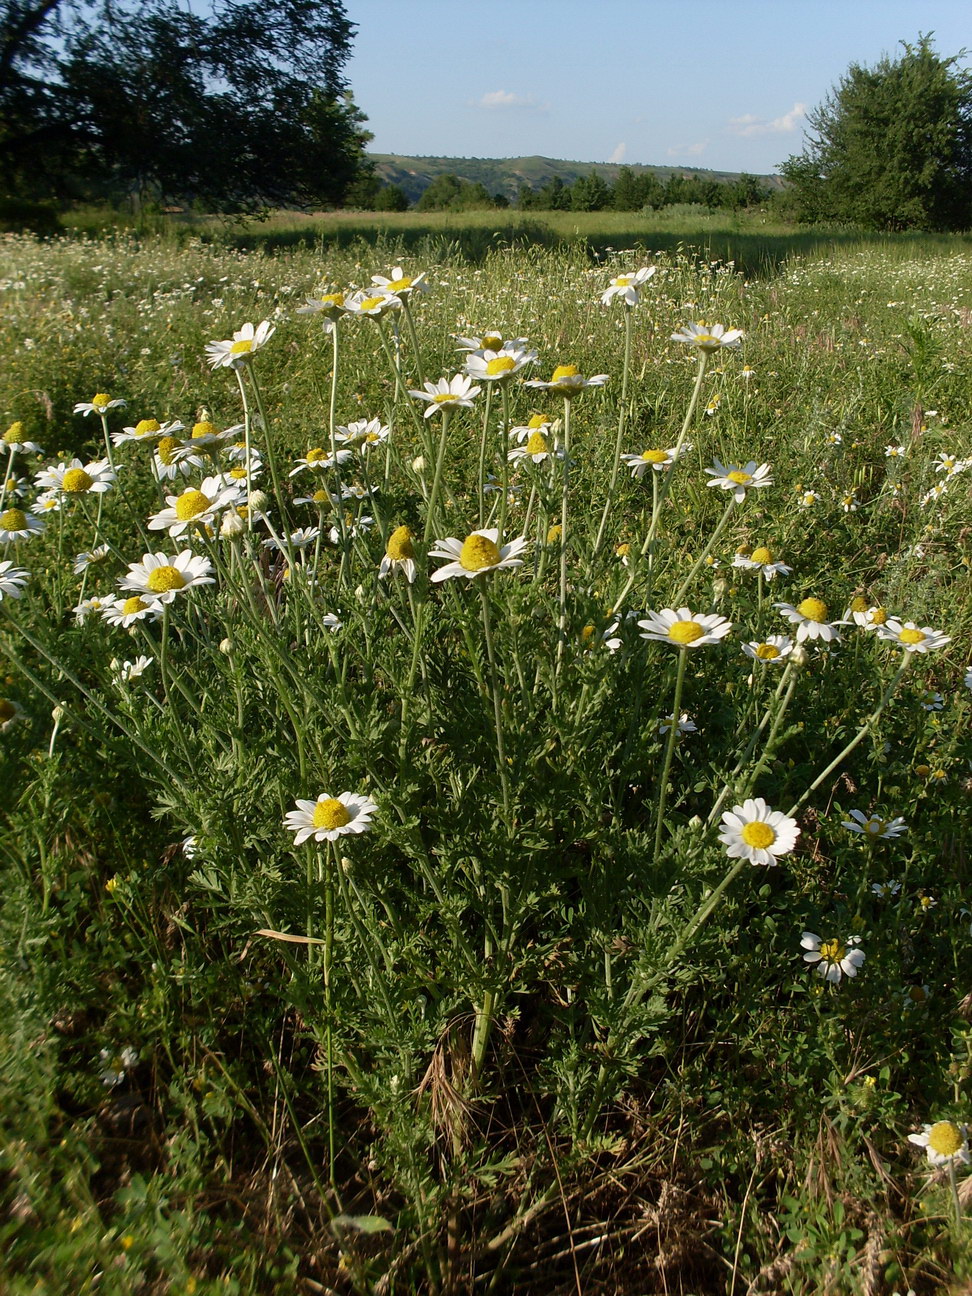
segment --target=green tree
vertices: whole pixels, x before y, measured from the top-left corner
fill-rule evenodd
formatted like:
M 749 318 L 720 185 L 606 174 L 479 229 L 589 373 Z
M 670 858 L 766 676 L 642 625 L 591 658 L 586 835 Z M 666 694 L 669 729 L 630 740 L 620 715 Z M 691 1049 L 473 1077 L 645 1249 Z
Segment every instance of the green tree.
M 592 170 L 587 176 L 579 176 L 571 187 L 570 206 L 573 211 L 599 211 L 608 206 L 611 198 L 611 190 L 598 173 Z
M 241 0 L 217 0 L 197 14 L 171 0 L 99 0 L 87 7 L 65 0 L 0 0 L 0 171 L 9 191 L 64 199 L 84 190 L 100 195 L 136 192 L 165 200 L 193 200 L 214 210 L 232 211 L 273 204 L 329 204 L 337 202 L 365 168 L 363 118 L 348 94 L 343 72 L 354 30 L 339 0 L 264 0 L 258 8 Z
M 801 156 L 791 156 L 780 169 L 793 188 L 795 206 L 800 219 L 849 221 L 869 228 L 895 230 L 910 228 L 936 230 L 966 228 L 972 221 L 972 73 L 958 66 L 965 52 L 944 59 L 935 52 L 929 35 L 921 35 L 915 46 L 902 41 L 903 53 L 896 59 L 884 57 L 872 69 L 854 64 L 820 106 L 807 116 L 812 133 Z

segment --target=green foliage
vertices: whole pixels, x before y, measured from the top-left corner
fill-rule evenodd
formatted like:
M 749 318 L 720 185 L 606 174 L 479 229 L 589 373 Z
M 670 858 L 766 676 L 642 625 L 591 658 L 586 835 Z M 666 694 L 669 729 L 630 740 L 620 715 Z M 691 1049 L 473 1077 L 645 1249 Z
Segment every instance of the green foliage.
M 85 196 L 104 199 L 196 203 L 211 211 L 234 212 L 283 203 L 320 206 L 338 203 L 356 177 L 365 170 L 363 118 L 347 94 L 341 70 L 349 54 L 353 29 L 339 0 L 268 0 L 258 20 L 251 6 L 223 0 L 204 15 L 160 3 L 122 7 L 106 4 L 79 10 L 57 0 L 4 0 L 0 28 L 4 35 L 4 57 L 0 66 L 0 103 L 6 124 L 0 139 L 0 167 L 9 187 L 27 196 L 70 200 Z
M 575 1259 L 587 1287 L 627 1293 L 722 1290 L 853 1291 L 863 1267 L 877 1290 L 926 1290 L 968 1261 L 944 1178 L 928 1176 L 905 1135 L 931 1118 L 969 1119 L 967 850 L 969 567 L 967 475 L 935 471 L 942 455 L 970 456 L 972 353 L 954 315 L 972 307 L 968 249 L 959 241 L 826 250 L 759 279 L 684 253 L 661 257 L 637 307 L 598 305 L 606 283 L 644 263 L 633 248 L 593 266 L 582 247 L 493 247 L 477 261 L 422 261 L 395 242 L 278 255 L 114 235 L 102 241 L 9 239 L 3 245 L 0 407 L 46 450 L 105 456 L 101 421 L 71 412 L 100 389 L 130 402 L 107 415 L 109 433 L 145 417 L 248 423 L 276 536 L 319 525 L 322 539 L 288 555 L 252 536 L 137 534 L 160 505 L 145 442 L 112 447 L 123 470 L 101 513 L 66 500 L 43 534 L 5 552 L 32 573 L 22 599 L 0 603 L 7 695 L 26 712 L 0 738 L 0 1013 L 0 1276 L 12 1293 L 77 1291 L 97 1268 L 124 1290 L 267 1291 L 576 1290 Z M 569 361 L 612 380 L 569 401 L 518 382 L 452 414 L 446 432 L 403 392 L 458 369 L 453 334 L 496 324 L 539 349 L 538 377 Z M 743 656 L 739 643 L 786 628 L 772 604 L 813 594 L 839 618 L 855 596 L 948 631 L 952 643 L 914 661 L 882 708 L 900 653 L 858 626 L 787 674 Z M 211 558 L 216 582 L 180 593 L 162 622 L 128 632 L 72 613 L 83 589 L 107 597 L 142 551 L 186 548 Z M 337 341 L 295 308 L 321 286 L 366 282 L 395 265 L 427 273 L 429 290 L 384 320 L 340 318 Z M 797 815 L 803 835 L 777 868 L 733 867 L 716 835 L 720 811 L 752 792 Z M 682 697 L 698 731 L 667 739 L 679 653 L 639 638 L 637 617 L 681 600 L 732 620 L 732 637 L 689 654 Z M 486 524 L 529 539 L 522 567 L 434 584 L 430 541 Z M 298 797 L 365 791 L 379 805 L 368 832 L 297 848 L 283 821 Z M 313 447 L 330 445 L 331 392 L 337 425 L 374 416 L 391 434 L 335 468 L 288 472 Z M 801 931 L 863 939 L 860 975 L 831 987 L 801 961 Z M 671 341 L 690 300 L 697 315 L 745 329 L 744 355 L 727 348 L 703 368 Z M 204 343 L 264 317 L 278 328 L 241 376 L 206 365 Z M 540 409 L 571 459 L 509 463 L 507 429 Z M 703 471 L 717 454 L 726 463 L 766 458 L 774 483 L 731 506 Z M 670 476 L 613 474 L 616 451 L 674 446 L 683 428 L 692 444 Z M 842 827 L 851 808 L 907 818 L 904 837 L 869 842 Z M 414 530 L 418 579 L 377 571 L 394 527 Z M 767 543 L 795 571 L 764 583 L 733 558 Z M 71 568 L 97 529 L 115 549 L 85 577 Z M 146 673 L 123 684 L 111 659 L 146 653 Z M 325 483 L 333 495 L 356 482 L 370 496 L 297 504 Z M 29 478 L 43 461 L 16 455 L 12 474 Z M 484 468 L 517 492 L 481 492 Z M 567 507 L 567 546 L 547 538 Z M 944 695 L 940 712 L 922 708 L 926 689 Z M 117 1084 L 103 1072 L 130 1048 Z
M 781 171 L 793 186 L 795 207 L 801 219 L 847 221 L 872 229 L 952 230 L 969 228 L 972 213 L 972 73 L 958 66 L 962 54 L 946 58 L 936 54 L 929 35 L 922 35 L 915 46 L 902 41 L 903 52 L 897 59 L 883 58 L 871 69 L 854 63 L 829 96 L 807 119 L 815 134 L 801 155 L 790 158 Z

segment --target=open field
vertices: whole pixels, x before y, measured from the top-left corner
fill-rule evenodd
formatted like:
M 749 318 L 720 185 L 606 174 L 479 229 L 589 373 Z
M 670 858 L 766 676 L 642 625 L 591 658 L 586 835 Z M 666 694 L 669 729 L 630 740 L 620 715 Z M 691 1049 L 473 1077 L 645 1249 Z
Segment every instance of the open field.
M 0 404 L 7 448 L 0 518 L 0 776 L 5 814 L 0 830 L 0 1284 L 10 1293 L 487 1293 L 959 1294 L 972 1278 L 967 1138 L 972 1070 L 972 899 L 968 845 L 972 684 L 972 249 L 965 238 L 870 240 L 711 223 L 691 254 L 683 220 L 544 215 L 549 238 L 498 237 L 490 220 L 398 216 L 377 236 L 350 217 L 158 238 L 0 239 Z M 490 329 L 538 354 L 484 359 L 478 395 L 452 380 Z M 365 313 L 298 313 L 306 297 L 360 288 Z M 600 300 L 611 279 L 650 264 L 637 304 Z M 370 280 L 420 276 L 390 308 Z

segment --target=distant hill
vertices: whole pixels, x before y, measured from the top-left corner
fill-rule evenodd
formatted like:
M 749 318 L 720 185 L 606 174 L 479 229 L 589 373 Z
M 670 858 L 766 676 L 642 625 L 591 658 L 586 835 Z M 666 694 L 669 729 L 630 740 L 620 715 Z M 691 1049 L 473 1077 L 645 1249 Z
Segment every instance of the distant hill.
M 695 168 L 621 163 L 587 163 L 534 156 L 505 159 L 445 157 L 411 157 L 403 155 L 369 153 L 377 174 L 383 182 L 399 186 L 413 204 L 436 178 L 443 174 L 454 174 L 462 180 L 481 183 L 491 195 L 501 193 L 513 202 L 523 184 L 536 190 L 557 176 L 566 185 L 570 185 L 580 176 L 595 172 L 611 186 L 615 183 L 622 166 L 629 166 L 635 174 L 653 173 L 662 184 L 673 174 L 725 183 L 737 180 L 742 173 Z M 768 188 L 783 188 L 783 181 L 777 175 L 759 175 L 758 179 Z

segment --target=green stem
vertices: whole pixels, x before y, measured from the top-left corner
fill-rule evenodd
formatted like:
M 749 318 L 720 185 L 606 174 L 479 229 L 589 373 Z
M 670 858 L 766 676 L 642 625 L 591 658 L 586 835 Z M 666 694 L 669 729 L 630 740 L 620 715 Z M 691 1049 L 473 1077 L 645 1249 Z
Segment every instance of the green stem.
M 627 392 L 631 359 L 633 328 L 633 307 L 625 306 L 625 339 L 623 373 L 617 432 L 610 480 L 603 510 L 590 561 L 595 562 L 602 543 L 607 523 L 613 505 L 619 472 L 622 446 L 627 414 Z
M 511 820 L 511 808 L 510 791 L 503 731 L 501 695 L 497 670 L 488 600 L 484 582 L 480 580 L 479 589 L 493 703 L 494 719 L 498 761 L 503 801 L 504 821 L 509 828 Z
M 685 580 L 674 597 L 673 606 L 679 607 L 699 571 L 711 552 L 725 527 L 733 508 L 734 502 L 731 498 L 729 503 L 701 554 L 694 564 Z
M 426 546 L 431 538 L 435 525 L 438 500 L 441 490 L 441 486 L 447 443 L 449 423 L 451 412 L 447 407 L 442 409 L 442 423 L 436 459 L 432 489 L 428 504 L 426 522 L 423 539 Z
M 680 647 L 670 728 L 668 735 L 659 791 L 654 841 L 653 860 L 657 864 L 660 851 L 664 822 L 664 813 L 666 805 L 668 781 L 675 745 L 678 735 L 678 725 L 688 650 Z

